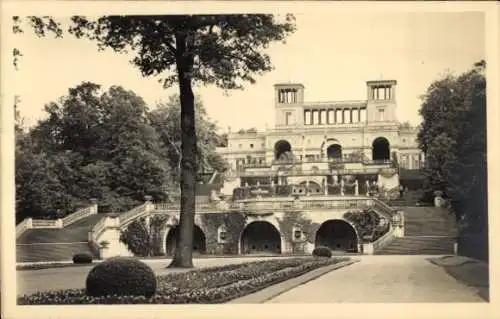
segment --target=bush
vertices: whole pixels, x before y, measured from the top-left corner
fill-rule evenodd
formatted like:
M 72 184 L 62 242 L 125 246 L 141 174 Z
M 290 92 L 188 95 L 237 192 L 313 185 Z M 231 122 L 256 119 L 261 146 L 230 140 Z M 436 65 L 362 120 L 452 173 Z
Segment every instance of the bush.
M 112 295 L 119 296 L 143 296 L 147 298 L 153 296 L 156 290 L 156 277 L 152 269 L 146 264 L 134 258 L 118 257 L 113 257 L 95 266 L 89 273 L 86 280 L 86 295 L 95 297 Z
M 75 254 L 72 259 L 74 264 L 85 264 L 92 263 L 93 260 L 92 256 L 86 253 L 77 253 L 79 254 Z
M 319 246 L 315 248 L 312 253 L 313 256 L 322 257 L 328 257 L 328 258 L 332 257 L 332 251 L 330 248 L 322 246 Z

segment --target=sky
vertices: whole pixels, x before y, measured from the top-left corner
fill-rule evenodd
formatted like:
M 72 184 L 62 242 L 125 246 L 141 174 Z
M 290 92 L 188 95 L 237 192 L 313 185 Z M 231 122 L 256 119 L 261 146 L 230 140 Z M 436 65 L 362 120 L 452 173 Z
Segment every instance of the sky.
M 421 102 L 420 97 L 431 83 L 447 72 L 458 74 L 470 68 L 473 63 L 485 58 L 485 37 L 484 14 L 480 12 L 437 12 L 433 13 L 415 12 L 336 13 L 327 11 L 320 14 L 295 14 L 297 31 L 287 39 L 287 44 L 275 43 L 267 50 L 275 69 L 263 76 L 257 76 L 257 84 L 247 84 L 243 91 L 232 91 L 227 95 L 220 89 L 213 87 L 197 87 L 194 92 L 200 95 L 210 116 L 225 132 L 230 126 L 232 131 L 253 127 L 264 129 L 267 123 L 270 128 L 274 125 L 274 84 L 284 82 L 301 83 L 305 85 L 305 101 L 366 100 L 366 80 L 393 79 L 399 81 L 396 88 L 398 121 L 416 124 L 420 123 L 418 112 Z M 156 78 L 144 78 L 130 62 L 132 56 L 119 54 L 110 51 L 98 52 L 95 43 L 66 36 L 62 39 L 36 38 L 29 29 L 24 34 L 15 36 L 12 45 L 20 49 L 23 54 L 19 62 L 19 70 L 12 75 L 16 94 L 21 96 L 20 110 L 26 125 L 32 125 L 45 116 L 44 104 L 55 101 L 73 87 L 84 81 L 90 81 L 102 85 L 105 89 L 112 85 L 120 85 L 144 98 L 152 109 L 159 100 L 167 100 L 169 96 L 178 92 L 177 86 L 165 90 Z

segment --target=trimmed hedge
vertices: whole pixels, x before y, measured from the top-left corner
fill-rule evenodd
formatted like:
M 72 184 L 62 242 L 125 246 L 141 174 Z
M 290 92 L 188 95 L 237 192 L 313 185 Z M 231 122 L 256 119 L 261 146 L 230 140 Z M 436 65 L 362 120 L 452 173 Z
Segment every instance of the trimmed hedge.
M 304 274 L 314 269 L 349 260 L 349 258 L 336 258 L 332 259 L 308 257 L 309 258 L 299 258 L 279 259 L 208 268 L 180 273 L 174 273 L 158 277 L 158 288 L 156 294 L 148 298 L 144 296 L 134 296 L 114 295 L 94 297 L 85 295 L 85 289 L 78 289 L 42 292 L 18 298 L 18 305 L 69 304 L 176 304 L 199 303 L 223 303 L 255 292 L 278 283 Z
M 323 246 L 319 246 L 315 248 L 312 253 L 313 256 L 322 257 L 326 257 L 331 258 L 333 254 L 331 249 L 328 247 Z
M 151 267 L 137 259 L 124 257 L 113 257 L 95 266 L 89 273 L 86 280 L 86 293 L 88 296 L 97 297 L 112 295 L 121 296 L 145 296 L 147 299 L 155 294 L 157 284 L 154 272 Z
M 91 255 L 84 253 L 77 253 L 79 254 L 75 254 L 72 259 L 74 264 L 87 264 L 92 263 L 93 259 Z

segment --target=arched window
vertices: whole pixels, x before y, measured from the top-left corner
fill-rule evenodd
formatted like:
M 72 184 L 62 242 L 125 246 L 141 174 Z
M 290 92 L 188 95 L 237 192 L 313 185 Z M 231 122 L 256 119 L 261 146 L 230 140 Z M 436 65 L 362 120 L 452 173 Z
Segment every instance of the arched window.
M 217 233 L 218 243 L 221 244 L 226 243 L 227 241 L 227 229 L 225 225 L 221 225 L 218 229 Z
M 302 241 L 304 237 L 304 233 L 299 225 L 295 225 L 292 229 L 292 239 L 294 242 L 301 241 Z

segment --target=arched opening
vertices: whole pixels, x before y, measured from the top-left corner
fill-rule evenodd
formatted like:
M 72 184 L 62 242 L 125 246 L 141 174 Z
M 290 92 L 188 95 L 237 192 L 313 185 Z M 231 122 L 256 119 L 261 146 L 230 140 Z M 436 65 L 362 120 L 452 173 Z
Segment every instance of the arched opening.
M 337 144 L 333 144 L 327 147 L 327 157 L 330 159 L 341 159 L 342 157 L 342 149 L 341 145 Z
M 323 193 L 321 185 L 313 181 L 309 181 L 309 182 L 304 181 L 299 184 L 300 188 L 301 188 L 307 191 L 307 194 L 311 194 L 312 195 L 317 194 L 321 194 Z
M 315 244 L 316 247 L 320 246 L 324 246 L 328 247 L 333 250 L 349 252 L 357 252 L 357 243 L 358 245 L 357 235 L 355 229 L 348 222 L 341 220 L 328 220 L 322 224 L 316 233 Z
M 274 149 L 275 159 L 282 159 L 282 157 L 286 154 L 290 154 L 292 150 L 291 145 L 288 141 L 284 140 L 281 140 L 275 143 Z
M 204 233 L 199 226 L 195 225 L 194 227 L 193 240 L 193 254 L 206 254 L 206 238 Z M 170 256 L 174 255 L 177 244 L 177 239 L 178 241 L 180 231 L 179 226 L 173 226 L 168 233 L 166 239 L 166 254 Z
M 261 253 L 281 253 L 281 237 L 279 231 L 271 223 L 264 221 L 255 221 L 246 226 L 242 233 L 240 241 L 242 254 Z
M 378 137 L 373 141 L 372 146 L 372 159 L 375 160 L 389 160 L 390 158 L 390 146 L 389 142 L 386 138 L 382 137 Z

